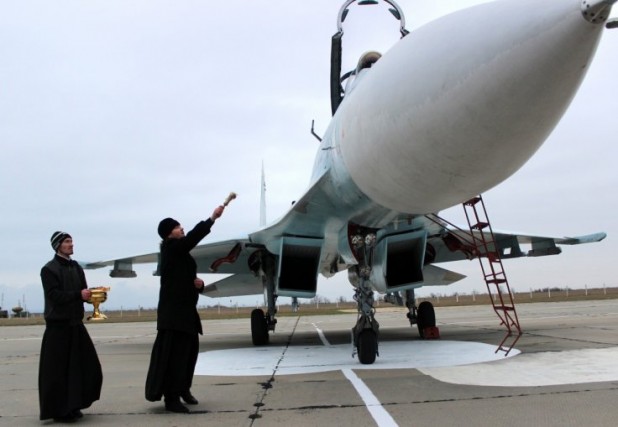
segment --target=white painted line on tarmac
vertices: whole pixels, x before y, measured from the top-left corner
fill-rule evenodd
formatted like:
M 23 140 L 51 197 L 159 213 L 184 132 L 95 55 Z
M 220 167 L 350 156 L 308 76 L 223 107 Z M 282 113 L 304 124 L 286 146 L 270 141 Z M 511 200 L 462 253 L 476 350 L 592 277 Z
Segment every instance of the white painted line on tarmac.
M 319 329 L 315 323 L 312 323 L 313 327 L 315 328 L 322 343 L 326 346 L 330 346 L 330 344 L 328 340 L 326 338 L 322 330 L 320 328 Z
M 398 425 L 388 412 L 384 408 L 381 403 L 377 398 L 361 379 L 350 369 L 343 369 L 342 371 L 344 375 L 352 384 L 362 399 L 373 418 L 379 427 L 397 427 Z

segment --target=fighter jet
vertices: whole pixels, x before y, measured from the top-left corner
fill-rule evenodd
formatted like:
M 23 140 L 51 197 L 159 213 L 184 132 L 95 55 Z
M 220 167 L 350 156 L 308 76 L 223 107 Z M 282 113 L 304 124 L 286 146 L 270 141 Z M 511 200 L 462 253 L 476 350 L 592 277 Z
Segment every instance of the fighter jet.
M 330 277 L 346 270 L 358 305 L 358 319 L 352 330 L 355 352 L 362 364 L 372 364 L 378 354 L 379 325 L 375 315 L 374 293 L 385 294 L 388 301 L 407 307 L 407 319 L 425 339 L 436 334 L 435 312 L 430 302 L 416 303 L 414 292 L 419 287 L 451 284 L 465 277 L 437 265 L 470 258 L 485 262 L 493 273 L 485 276 L 488 285 L 503 286 L 507 280 L 494 270 L 506 258 L 560 254 L 562 245 L 598 242 L 607 236 L 601 232 L 586 236 L 562 238 L 493 232 L 480 195 L 508 178 L 533 156 L 563 116 L 587 72 L 603 30 L 614 25 L 608 19 L 614 0 L 500 0 L 461 10 L 409 31 L 401 8 L 392 0 L 383 0 L 400 26 L 401 36 L 387 52 L 369 51 L 361 56 L 355 69 L 342 73 L 341 56 L 344 24 L 351 6 L 372 6 L 379 1 L 347 0 L 338 12 L 336 33 L 332 38 L 330 87 L 332 120 L 319 143 L 309 187 L 280 219 L 240 238 L 203 244 L 192 251 L 200 273 L 225 273 L 231 276 L 206 286 L 202 295 L 216 297 L 265 294 L 265 311 L 257 307 L 251 314 L 251 336 L 254 345 L 265 345 L 276 326 L 276 301 L 278 297 L 309 298 L 316 296 L 318 276 Z M 158 253 L 87 264 L 90 269 L 113 265 L 111 277 L 133 277 L 133 263 L 157 263 Z M 461 204 L 473 210 L 468 231 L 457 227 L 438 215 L 440 211 Z M 505 313 L 508 333 L 522 334 L 510 303 L 500 303 L 498 309 Z

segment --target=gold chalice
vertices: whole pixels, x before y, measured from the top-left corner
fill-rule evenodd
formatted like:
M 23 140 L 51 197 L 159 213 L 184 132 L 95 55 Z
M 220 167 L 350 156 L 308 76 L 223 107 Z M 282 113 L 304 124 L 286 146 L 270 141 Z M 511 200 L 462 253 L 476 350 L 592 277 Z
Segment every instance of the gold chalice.
M 107 293 L 110 289 L 110 287 L 95 287 L 93 288 L 89 288 L 91 295 L 87 302 L 92 304 L 94 308 L 93 314 L 87 317 L 87 320 L 98 321 L 107 319 L 107 316 L 106 316 L 100 312 L 99 307 L 100 304 L 106 301 L 107 297 Z

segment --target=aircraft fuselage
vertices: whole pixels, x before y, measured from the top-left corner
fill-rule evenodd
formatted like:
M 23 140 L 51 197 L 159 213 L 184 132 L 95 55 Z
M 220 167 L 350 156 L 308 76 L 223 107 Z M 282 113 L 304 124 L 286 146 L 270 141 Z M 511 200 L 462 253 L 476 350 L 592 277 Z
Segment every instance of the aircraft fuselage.
M 252 234 L 252 241 L 266 246 L 269 252 L 280 256 L 282 237 L 287 235 L 322 239 L 319 272 L 328 277 L 337 272 L 336 263 L 353 264 L 355 260 L 349 246 L 348 225 L 352 223 L 381 230 L 380 239 L 390 234 L 419 229 L 422 215 L 437 212 L 463 202 L 495 186 L 510 176 L 532 157 L 555 127 L 568 107 L 586 73 L 603 30 L 603 18 L 594 23 L 583 12 L 592 5 L 608 13 L 611 6 L 578 0 L 507 0 L 488 3 L 450 14 L 411 32 L 397 43 L 369 68 L 358 70 L 322 139 L 316 158 L 309 192 L 274 226 Z M 376 281 L 375 289 L 384 293 L 384 285 Z
M 328 169 L 340 191 L 338 200 L 345 203 L 353 185 L 377 206 L 402 213 L 417 215 L 436 212 L 458 204 L 497 185 L 518 170 L 538 149 L 554 128 L 568 107 L 585 75 L 600 38 L 604 26 L 588 22 L 582 15 L 581 0 L 552 0 L 544 1 L 518 0 L 492 2 L 451 14 L 415 30 L 401 40 L 369 69 L 362 70 L 337 111 L 325 136 L 315 164 L 314 179 Z M 349 204 L 356 205 L 355 197 Z

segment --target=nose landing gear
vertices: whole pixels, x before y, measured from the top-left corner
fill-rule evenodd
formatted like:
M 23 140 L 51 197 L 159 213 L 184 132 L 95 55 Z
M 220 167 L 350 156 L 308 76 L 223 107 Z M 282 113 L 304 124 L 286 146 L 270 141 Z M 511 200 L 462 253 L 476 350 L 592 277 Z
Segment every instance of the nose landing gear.
M 359 263 L 355 268 L 355 273 L 358 277 L 358 285 L 355 292 L 354 299 L 357 303 L 358 316 L 356 325 L 352 328 L 353 346 L 354 344 L 353 356 L 357 354 L 360 362 L 363 364 L 373 364 L 376 358 L 379 354 L 378 349 L 378 342 L 379 324 L 375 318 L 375 313 L 373 291 L 371 287 L 369 279 L 371 274 L 371 262 L 376 241 L 376 236 L 374 232 L 366 229 L 361 228 L 360 233 L 352 236 L 350 242 Z

